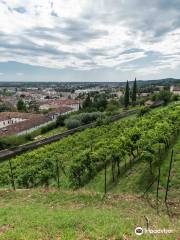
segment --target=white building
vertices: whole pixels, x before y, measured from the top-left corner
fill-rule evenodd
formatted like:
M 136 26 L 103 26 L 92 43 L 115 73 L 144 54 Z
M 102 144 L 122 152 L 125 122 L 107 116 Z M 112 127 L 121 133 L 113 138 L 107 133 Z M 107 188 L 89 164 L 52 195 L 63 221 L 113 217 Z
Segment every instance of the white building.
M 1 120 L 0 123 L 0 129 L 5 128 L 10 125 L 11 125 L 21 122 L 25 121 L 28 119 L 17 118 L 19 117 L 15 118 L 8 118 L 4 120 Z
M 180 87 L 176 86 L 171 86 L 170 88 L 170 92 L 174 93 L 172 94 L 180 95 Z

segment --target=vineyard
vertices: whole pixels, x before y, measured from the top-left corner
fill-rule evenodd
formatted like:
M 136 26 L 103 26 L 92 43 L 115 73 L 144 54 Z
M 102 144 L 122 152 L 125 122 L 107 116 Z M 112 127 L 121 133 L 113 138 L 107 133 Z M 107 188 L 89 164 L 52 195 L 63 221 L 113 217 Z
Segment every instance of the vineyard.
M 179 235 L 178 228 L 178 187 L 180 183 L 179 175 L 180 137 L 179 133 L 180 127 L 180 105 L 173 104 L 168 106 L 130 116 L 112 123 L 107 122 L 74 134 L 55 142 L 17 156 L 0 164 L 0 207 L 0 228 L 0 238 L 6 240 L 10 239 L 15 240 L 19 239 L 34 240 L 60 240 L 109 239 L 135 240 L 140 238 L 133 232 L 138 225 L 144 229 L 167 229 L 172 230 L 172 234 L 142 234 L 141 239 L 177 240 Z
M 170 105 L 170 106 L 147 113 L 142 116 L 132 117 L 122 120 L 93 128 L 77 133 L 62 140 L 21 155 L 11 160 L 1 164 L 0 173 L 0 186 L 7 187 L 11 185 L 18 188 L 32 188 L 42 186 L 48 187 L 49 186 L 67 189 L 71 188 L 76 189 L 82 187 L 92 180 L 100 171 L 105 170 L 105 185 L 102 190 L 106 192 L 106 175 L 108 170 L 111 177 L 111 183 L 116 182 L 123 173 L 137 162 L 141 161 L 145 162 L 145 166 L 148 170 L 149 179 L 150 183 L 155 177 L 157 173 L 158 165 L 161 162 L 163 154 L 167 151 L 171 143 L 175 140 L 179 133 L 180 109 L 180 105 Z

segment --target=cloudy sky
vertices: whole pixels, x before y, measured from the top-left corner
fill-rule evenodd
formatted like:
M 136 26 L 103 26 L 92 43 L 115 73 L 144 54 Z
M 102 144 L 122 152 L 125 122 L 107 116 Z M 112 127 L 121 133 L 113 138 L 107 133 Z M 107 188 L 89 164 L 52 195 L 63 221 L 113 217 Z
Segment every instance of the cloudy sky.
M 154 79 L 168 77 L 180 78 L 180 0 L 88 0 L 0 0 L 0 81 L 121 81 L 132 80 L 135 76 L 139 79 Z

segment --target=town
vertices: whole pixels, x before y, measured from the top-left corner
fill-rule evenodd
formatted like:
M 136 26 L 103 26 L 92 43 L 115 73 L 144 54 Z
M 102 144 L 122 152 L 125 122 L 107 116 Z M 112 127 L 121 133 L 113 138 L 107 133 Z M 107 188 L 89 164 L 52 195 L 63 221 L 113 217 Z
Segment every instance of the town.
M 92 102 L 96 102 L 99 96 L 105 99 L 105 106 L 100 106 L 100 108 L 95 108 L 95 111 L 101 111 L 99 112 L 108 111 L 117 112 L 121 109 L 128 106 L 124 106 L 124 98 L 126 83 L 89 83 L 81 83 L 83 82 L 74 84 L 60 83 L 51 85 L 46 83 L 41 83 L 39 88 L 33 83 L 28 86 L 24 86 L 24 84 L 10 83 L 0 85 L 0 136 L 18 135 L 28 133 L 57 120 L 58 116 L 65 115 L 77 112 L 82 112 L 93 111 L 93 109 L 88 109 L 85 105 L 88 99 L 92 100 Z M 180 87 L 177 83 L 179 81 L 175 81 L 176 86 L 161 80 L 161 86 L 158 81 L 151 82 L 146 81 L 145 84 L 137 81 L 137 97 L 133 106 L 130 107 L 144 106 L 148 107 L 153 106 L 163 105 L 165 101 L 178 100 L 180 93 Z M 130 84 L 130 88 L 132 88 L 133 80 Z
M 0 0 L 0 240 L 146 240 L 150 239 L 163 240 L 180 240 L 180 124 L 180 0 L 157 0 L 151 1 L 133 0 L 98 0 L 94 1 L 82 0 Z

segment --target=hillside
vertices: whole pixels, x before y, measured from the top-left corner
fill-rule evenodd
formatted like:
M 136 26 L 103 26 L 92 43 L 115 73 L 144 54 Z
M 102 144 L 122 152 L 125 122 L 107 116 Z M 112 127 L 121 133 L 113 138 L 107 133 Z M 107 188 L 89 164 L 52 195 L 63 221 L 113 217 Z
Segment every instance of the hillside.
M 125 240 L 148 239 L 170 240 L 174 239 L 178 239 L 178 222 L 176 217 L 171 218 L 163 211 L 157 216 L 156 210 L 150 206 L 148 202 L 133 195 L 114 196 L 110 195 L 104 199 L 102 194 L 91 193 L 80 191 L 73 192 L 73 191 L 64 192 L 50 189 L 49 191 L 41 190 L 21 190 L 14 192 L 4 191 L 0 191 L 0 240 L 7 240 L 74 240 L 119 239 Z M 134 230 L 137 226 L 146 227 L 146 221 L 144 216 L 148 217 L 149 221 L 149 227 L 152 229 L 172 229 L 174 233 L 168 234 L 144 234 L 140 237 L 135 235 Z
M 150 229 L 168 229 L 174 231 L 170 234 L 152 234 L 148 233 L 141 235 L 141 239 L 178 239 L 179 233 L 177 228 L 179 221 L 179 189 L 180 181 L 179 177 L 180 141 L 179 129 L 180 115 L 180 104 L 172 104 L 165 107 L 155 109 L 149 112 L 145 113 L 112 123 L 106 123 L 73 135 L 51 144 L 21 155 L 1 164 L 0 173 L 0 184 L 1 188 L 0 195 L 0 239 L 8 240 L 30 239 L 34 240 L 65 239 L 110 239 L 135 240 L 140 238 L 134 234 L 134 229 L 138 226 L 145 228 L 148 220 Z M 167 179 L 172 148 L 174 150 L 167 204 L 164 203 Z M 160 179 L 158 195 L 158 202 L 156 198 L 159 167 L 160 167 Z M 154 183 L 147 193 L 143 196 L 152 180 Z M 17 191 L 9 191 L 13 187 L 17 188 Z

